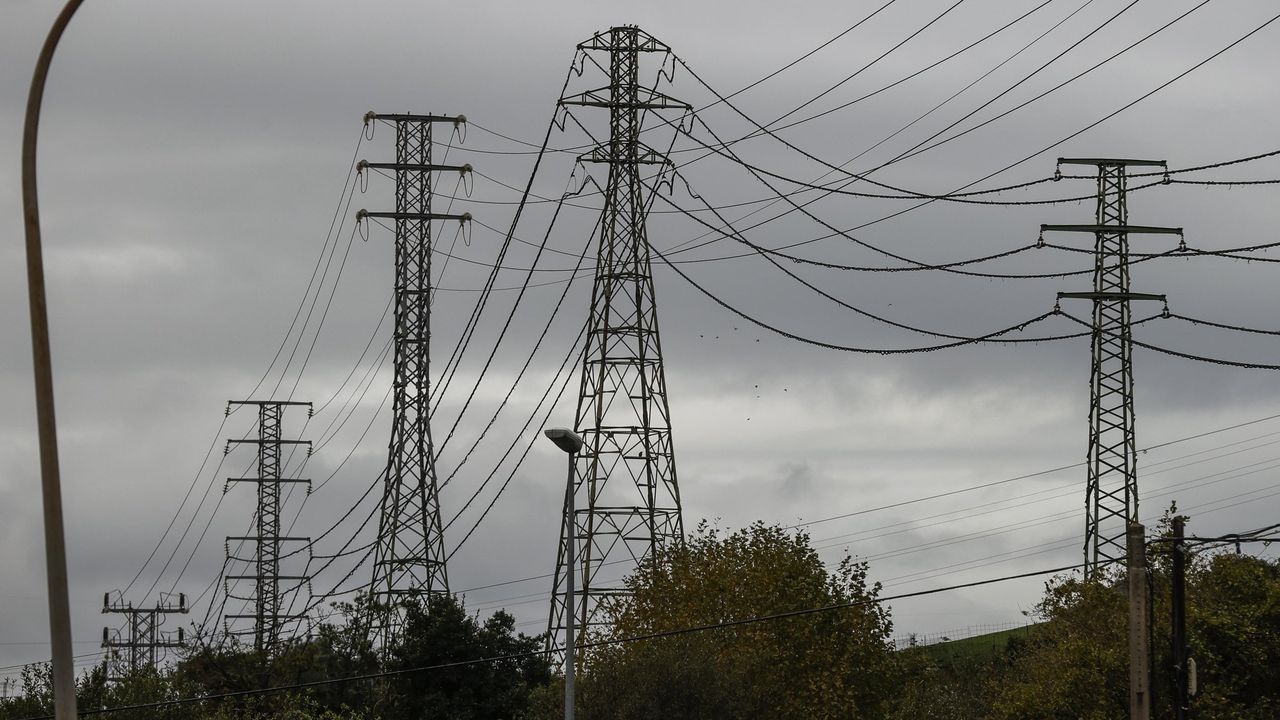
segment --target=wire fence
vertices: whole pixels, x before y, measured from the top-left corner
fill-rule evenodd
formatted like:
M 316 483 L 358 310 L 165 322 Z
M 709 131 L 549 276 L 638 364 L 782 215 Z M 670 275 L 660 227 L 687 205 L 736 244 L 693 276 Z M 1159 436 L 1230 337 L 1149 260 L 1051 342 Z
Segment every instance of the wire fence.
M 1035 625 L 1029 622 L 1019 623 L 1005 623 L 968 625 L 970 626 L 933 633 L 909 633 L 897 636 L 892 641 L 895 648 L 899 650 L 915 647 L 931 646 L 955 641 L 1020 630 L 1028 630 Z M 1002 648 L 1005 644 L 1008 636 L 992 637 L 992 643 Z

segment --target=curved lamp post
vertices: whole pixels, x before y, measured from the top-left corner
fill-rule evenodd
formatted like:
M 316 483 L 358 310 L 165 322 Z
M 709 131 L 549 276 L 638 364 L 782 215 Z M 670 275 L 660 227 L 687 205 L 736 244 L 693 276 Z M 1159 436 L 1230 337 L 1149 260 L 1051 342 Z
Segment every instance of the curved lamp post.
M 65 548 L 49 334 L 36 180 L 36 157 L 38 126 L 46 79 L 54 51 L 66 27 L 83 0 L 69 0 L 55 21 L 38 57 L 27 102 L 22 149 L 22 185 L 27 267 L 44 521 L 44 531 L 55 710 L 56 720 L 76 720 L 76 705 Z

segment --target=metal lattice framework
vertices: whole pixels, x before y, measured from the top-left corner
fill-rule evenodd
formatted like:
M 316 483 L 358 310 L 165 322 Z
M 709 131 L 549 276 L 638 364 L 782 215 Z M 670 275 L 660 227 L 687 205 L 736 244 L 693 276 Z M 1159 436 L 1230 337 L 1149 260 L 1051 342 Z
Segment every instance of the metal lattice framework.
M 433 174 L 438 171 L 468 172 L 470 166 L 445 166 L 432 164 L 432 125 L 441 121 L 456 124 L 466 121 L 462 116 L 367 114 L 366 122 L 377 120 L 393 123 L 396 130 L 396 161 L 392 163 L 361 163 L 359 167 L 393 171 L 395 180 L 395 212 L 359 212 L 358 217 L 394 219 L 395 232 L 393 417 L 370 593 L 377 604 L 366 623 L 371 637 L 382 648 L 390 647 L 403 621 L 400 601 L 407 595 L 449 594 L 446 561 L 440 514 L 437 478 L 429 419 L 430 407 L 429 360 L 432 221 L 441 220 L 469 221 L 469 214 L 451 215 L 432 213 Z
M 1085 556 L 1087 577 L 1096 577 L 1100 569 L 1127 558 L 1127 525 L 1138 521 L 1138 504 L 1130 302 L 1134 300 L 1164 300 L 1165 296 L 1130 292 L 1128 235 L 1142 233 L 1151 234 L 1182 233 L 1178 228 L 1129 225 L 1126 198 L 1127 166 L 1165 166 L 1163 161 L 1090 158 L 1062 158 L 1058 164 L 1092 165 L 1097 168 L 1097 208 L 1095 225 L 1043 225 L 1042 231 L 1088 232 L 1095 235 L 1094 291 L 1083 293 L 1060 293 L 1058 297 L 1089 299 L 1093 301 L 1089 431 L 1087 466 Z
M 250 483 L 256 485 L 257 495 L 254 535 L 227 537 L 228 553 L 232 542 L 252 544 L 254 574 L 226 575 L 227 582 L 248 581 L 252 583 L 253 614 L 236 613 L 223 616 L 229 622 L 245 619 L 253 619 L 254 651 L 269 656 L 274 652 L 281 634 L 283 623 L 299 617 L 282 611 L 282 595 L 301 589 L 309 579 L 306 575 L 284 575 L 280 572 L 281 548 L 287 542 L 310 544 L 309 537 L 281 537 L 280 530 L 282 498 L 282 486 L 286 484 L 311 484 L 309 479 L 284 477 L 282 451 L 284 446 L 306 446 L 310 451 L 311 441 L 282 438 L 282 421 L 285 408 L 292 406 L 306 406 L 310 412 L 311 402 L 245 400 L 228 402 L 228 412 L 232 406 L 252 406 L 258 408 L 258 438 L 228 440 L 228 449 L 235 444 L 257 445 L 257 477 L 228 478 L 228 484 Z M 230 583 L 227 591 L 228 597 L 236 598 Z M 290 584 L 282 590 L 281 582 Z
M 688 105 L 638 84 L 640 53 L 669 52 L 668 47 L 635 27 L 614 27 L 577 46 L 580 52 L 607 52 L 610 85 L 561 100 L 561 104 L 609 108 L 610 141 L 593 149 L 581 159 L 609 165 L 600 236 L 575 429 L 585 442 L 574 467 L 574 518 L 563 518 L 547 643 L 559 647 L 568 622 L 582 631 L 599 622 L 600 600 L 626 592 L 620 578 L 663 546 L 683 539 L 683 525 L 672 442 L 671 426 L 645 220 L 647 209 L 640 174 L 641 166 L 667 164 L 666 158 L 640 142 L 641 110 L 690 109 Z M 567 523 L 571 522 L 578 587 L 573 608 L 567 608 L 565 591 Z
M 108 652 L 105 661 L 108 681 L 118 682 L 143 671 L 157 668 L 165 649 L 182 647 L 184 643 L 183 631 L 180 627 L 175 633 L 160 631 L 165 615 L 176 613 L 187 613 L 185 595 L 179 594 L 176 606 L 168 600 L 169 596 L 162 594 L 161 599 L 153 608 L 137 608 L 120 598 L 113 602 L 111 598 L 112 592 L 104 596 L 103 614 L 126 615 L 125 627 L 118 629 L 103 628 L 102 648 Z

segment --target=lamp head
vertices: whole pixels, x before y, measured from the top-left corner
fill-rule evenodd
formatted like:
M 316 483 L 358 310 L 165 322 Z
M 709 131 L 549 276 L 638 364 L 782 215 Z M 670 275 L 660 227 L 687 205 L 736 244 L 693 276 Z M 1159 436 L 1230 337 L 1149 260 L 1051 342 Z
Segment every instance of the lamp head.
M 576 433 L 566 428 L 548 428 L 543 433 L 562 450 L 567 453 L 572 454 L 578 453 L 581 449 L 583 445 L 583 440 Z

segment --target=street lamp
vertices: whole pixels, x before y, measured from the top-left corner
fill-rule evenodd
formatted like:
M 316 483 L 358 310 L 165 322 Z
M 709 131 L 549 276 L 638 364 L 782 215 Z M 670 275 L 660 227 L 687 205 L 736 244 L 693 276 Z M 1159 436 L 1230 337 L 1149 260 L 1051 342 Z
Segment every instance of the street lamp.
M 565 668 L 565 720 L 573 720 L 574 715 L 575 625 L 574 613 L 576 608 L 574 593 L 575 585 L 574 530 L 575 519 L 573 479 L 576 457 L 583 446 L 582 438 L 568 428 L 548 428 L 543 432 L 558 448 L 568 454 L 568 472 L 566 485 L 565 504 L 566 517 L 565 521 L 566 575 L 566 609 L 569 615 L 566 625 Z
M 38 127 L 45 87 L 54 52 L 68 24 L 84 0 L 68 0 L 55 21 L 38 56 L 27 101 L 22 144 L 22 176 L 23 210 L 37 417 L 37 425 L 42 493 L 54 703 L 56 720 L 74 720 L 77 716 L 62 501 L 61 480 L 58 457 L 53 378 L 36 173 Z

